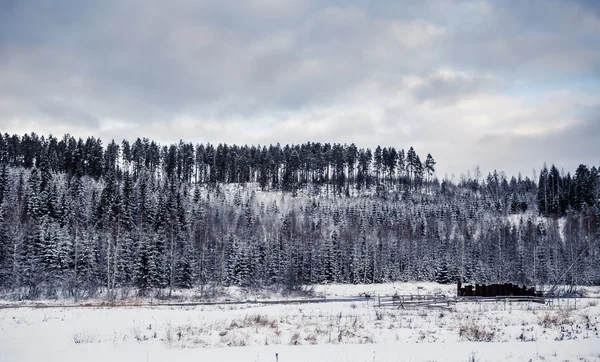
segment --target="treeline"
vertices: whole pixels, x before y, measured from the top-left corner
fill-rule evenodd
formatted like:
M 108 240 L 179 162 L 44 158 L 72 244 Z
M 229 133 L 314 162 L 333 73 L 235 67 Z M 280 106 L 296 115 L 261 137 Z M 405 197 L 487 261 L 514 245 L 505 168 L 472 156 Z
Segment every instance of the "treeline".
M 87 176 L 98 180 L 113 171 L 118 180 L 122 179 L 124 170 L 130 170 L 132 178 L 136 181 L 141 171 L 145 170 L 160 177 L 188 183 L 259 183 L 262 190 L 279 190 L 294 191 L 309 185 L 326 185 L 338 194 L 364 189 L 376 185 L 400 188 L 417 188 L 434 175 L 436 162 L 429 153 L 423 162 L 412 146 L 406 151 L 392 147 L 358 148 L 353 144 L 308 143 L 297 145 L 244 146 L 221 144 L 215 146 L 209 143 L 205 144 L 180 143 L 162 146 L 146 138 L 131 143 L 125 139 L 119 144 L 113 140 L 104 147 L 100 139 L 91 136 L 85 140 L 66 135 L 60 140 L 51 135 L 46 138 L 32 133 L 21 136 L 5 134 L 0 136 L 0 162 L 13 167 L 36 168 L 46 167 L 51 171 L 79 177 Z
M 217 170 L 217 161 L 201 169 L 196 161 L 187 168 L 178 166 L 183 143 L 166 147 L 175 158 L 158 157 L 157 161 L 136 163 L 123 156 L 123 148 L 101 148 L 94 158 L 54 157 L 48 140 L 39 137 L 42 152 L 30 159 L 20 138 L 19 151 L 7 151 L 7 141 L 14 137 L 4 137 L 0 167 L 0 290 L 27 296 L 91 296 L 101 289 L 111 291 L 133 288 L 143 294 L 152 290 L 227 285 L 252 286 L 284 285 L 289 287 L 312 283 L 371 283 L 420 280 L 437 281 L 600 284 L 600 188 L 597 168 L 581 166 L 570 181 L 576 185 L 588 184 L 592 188 L 573 186 L 573 196 L 562 217 L 540 207 L 541 195 L 551 200 L 553 186 L 540 193 L 548 176 L 540 172 L 540 186 L 525 176 L 510 177 L 494 171 L 485 178 L 463 176 L 458 183 L 445 179 L 441 183 L 430 174 L 419 180 L 414 171 L 380 168 L 373 161 L 364 172 L 369 182 L 361 185 L 346 161 L 340 171 L 345 181 L 340 188 L 333 164 L 325 162 L 322 177 L 303 179 L 298 171 L 294 184 L 285 186 L 285 161 L 265 187 L 260 182 L 261 168 L 251 168 L 250 178 L 239 182 L 228 178 L 246 167 Z M 279 148 L 283 154 L 295 154 L 294 150 L 325 148 L 314 144 Z M 227 146 L 227 150 L 253 150 L 249 147 Z M 99 175 L 87 173 L 99 166 Z M 91 167 L 91 159 L 104 160 Z M 351 148 L 333 145 L 330 150 Z M 154 142 L 139 141 L 150 146 Z
M 540 173 L 537 197 L 538 211 L 542 214 L 548 216 L 562 216 L 566 215 L 569 209 L 580 211 L 584 208 L 588 208 L 599 202 L 598 189 L 598 183 L 600 179 L 599 171 L 594 165 L 591 169 L 587 166 L 582 164 L 577 168 L 573 177 L 568 173 L 565 175 L 561 174 L 556 166 L 552 165 L 549 171 L 545 164 Z

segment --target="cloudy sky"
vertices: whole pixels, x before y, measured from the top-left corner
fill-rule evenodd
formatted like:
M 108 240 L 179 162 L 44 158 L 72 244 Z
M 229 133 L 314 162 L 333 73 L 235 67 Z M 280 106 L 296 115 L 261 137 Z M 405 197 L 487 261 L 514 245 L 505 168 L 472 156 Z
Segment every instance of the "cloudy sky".
M 356 143 L 359 147 L 388 146 L 407 148 L 412 145 L 422 157 L 430 151 L 438 163 L 438 176 L 459 174 L 479 164 L 484 174 L 495 168 L 513 174 L 519 171 L 528 176 L 545 161 L 573 171 L 579 163 L 600 165 L 600 2 L 593 0 L 464 1 L 452 0 L 403 1 L 393 0 L 239 0 L 235 1 L 149 0 L 0 0 L 0 132 L 17 133 L 96 135 L 106 141 L 147 137 L 166 143 L 180 141 L 247 144 L 296 143 L 310 141 Z

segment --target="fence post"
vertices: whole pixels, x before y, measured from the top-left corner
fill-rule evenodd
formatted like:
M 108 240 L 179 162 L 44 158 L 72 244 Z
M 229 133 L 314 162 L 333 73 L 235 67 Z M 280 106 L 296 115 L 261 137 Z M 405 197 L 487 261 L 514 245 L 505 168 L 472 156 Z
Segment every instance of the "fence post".
M 379 293 L 378 295 L 378 306 L 380 309 L 381 305 L 381 301 Z

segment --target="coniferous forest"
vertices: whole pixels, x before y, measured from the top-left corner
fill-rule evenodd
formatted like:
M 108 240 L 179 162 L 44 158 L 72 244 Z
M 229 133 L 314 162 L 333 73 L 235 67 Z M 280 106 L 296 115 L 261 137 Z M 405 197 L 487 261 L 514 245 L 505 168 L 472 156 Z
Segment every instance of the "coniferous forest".
M 509 282 L 529 284 L 600 284 L 600 173 L 596 165 L 579 165 L 573 175 L 558 170 L 560 166 L 531 165 L 541 167 L 538 177 L 506 176 L 502 171 L 482 175 L 477 169 L 458 180 L 436 178 L 436 162 L 432 155 L 421 156 L 411 147 L 359 148 L 353 144 L 304 143 L 299 145 L 239 146 L 184 143 L 161 145 L 149 139 L 104 143 L 99 139 L 32 135 L 0 135 L 0 290 L 24 292 L 29 297 L 69 295 L 92 296 L 99 290 L 133 289 L 143 294 L 152 290 L 233 285 L 246 287 L 295 286 L 317 283 L 376 283 L 392 281 L 485 282 Z

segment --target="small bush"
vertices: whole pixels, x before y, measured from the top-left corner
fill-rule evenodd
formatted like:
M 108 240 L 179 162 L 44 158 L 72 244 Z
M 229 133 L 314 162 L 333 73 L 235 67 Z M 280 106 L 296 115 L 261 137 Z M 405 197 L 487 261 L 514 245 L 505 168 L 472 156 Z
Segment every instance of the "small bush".
M 563 325 L 569 325 L 573 323 L 571 319 L 567 310 L 562 309 L 558 311 L 551 313 L 547 313 L 542 316 L 539 321 L 539 324 L 545 328 L 553 327 L 557 327 Z
M 243 321 L 243 326 L 257 326 L 268 327 L 273 328 L 273 329 L 277 327 L 277 320 L 271 319 L 264 315 L 256 314 L 254 315 L 250 315 L 245 317 Z M 234 322 L 232 322 L 233 326 Z
M 241 326 L 236 322 L 238 321 L 232 320 L 229 326 L 230 327 L 227 327 L 228 330 L 232 330 L 237 328 L 241 328 Z
M 480 359 L 475 357 L 477 357 L 475 352 L 474 351 L 472 352 L 471 353 L 469 357 L 468 362 L 478 362 L 479 360 Z
M 358 343 L 361 344 L 373 344 L 374 342 L 373 337 L 369 335 L 370 336 L 364 336 L 360 339 L 359 339 Z
M 142 333 L 142 332 L 139 326 L 134 322 L 132 328 L 131 327 L 131 332 L 134 338 L 139 342 L 140 342 L 143 340 L 148 339 Z
M 495 332 L 488 330 L 484 327 L 473 323 L 470 324 L 462 325 L 459 328 L 459 336 L 461 339 L 465 339 L 469 341 L 480 342 L 492 342 L 495 336 Z
M 300 334 L 297 332 L 291 336 L 290 343 L 290 345 L 299 345 L 300 343 Z
M 165 339 L 167 343 L 167 344 L 171 345 L 173 343 L 174 339 L 173 329 L 170 321 L 166 324 L 165 329 Z
M 96 340 L 96 336 L 90 333 L 85 331 L 81 332 L 75 331 L 73 335 L 73 340 L 75 344 L 94 343 Z
M 316 333 L 310 333 L 305 339 L 309 344 L 314 345 L 318 343 L 318 339 Z
M 243 347 L 247 345 L 247 343 L 245 339 L 241 337 L 237 336 L 229 340 L 229 341 L 227 344 L 228 346 L 233 347 Z

